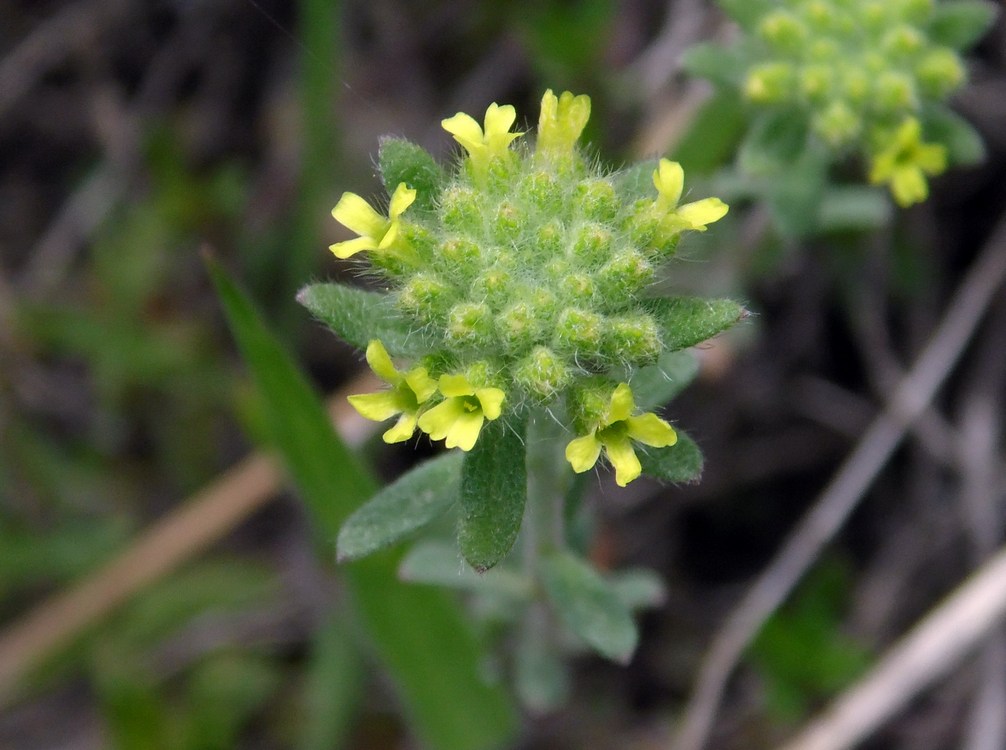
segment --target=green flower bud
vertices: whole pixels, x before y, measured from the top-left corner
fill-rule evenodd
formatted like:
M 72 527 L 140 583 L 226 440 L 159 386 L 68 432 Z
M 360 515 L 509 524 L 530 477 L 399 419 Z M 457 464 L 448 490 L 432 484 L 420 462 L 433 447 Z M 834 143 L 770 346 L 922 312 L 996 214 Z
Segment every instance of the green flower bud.
M 892 114 L 912 110 L 918 106 L 917 94 L 913 80 L 903 73 L 888 70 L 881 73 L 877 78 L 874 89 L 874 103 L 877 108 L 884 112 Z
M 872 89 L 871 76 L 865 69 L 854 67 L 842 70 L 841 93 L 851 104 L 862 105 L 870 95 Z
M 606 226 L 596 223 L 590 223 L 582 226 L 576 231 L 571 249 L 572 256 L 583 265 L 590 266 L 598 265 L 610 258 L 613 240 L 612 232 Z
M 564 244 L 567 238 L 565 229 L 562 222 L 556 218 L 536 228 L 534 240 L 535 246 L 543 257 L 556 257 L 564 254 Z
M 463 302 L 455 305 L 451 308 L 447 316 L 446 339 L 449 344 L 462 347 L 472 347 L 487 346 L 491 342 L 494 325 L 494 318 L 489 306 L 483 303 Z
M 570 273 L 563 278 L 560 283 L 560 290 L 565 298 L 576 304 L 591 304 L 595 291 L 595 285 L 592 279 L 587 275 L 583 273 Z
M 572 376 L 566 363 L 549 348 L 542 346 L 537 346 L 525 357 L 518 362 L 514 371 L 514 378 L 519 386 L 536 400 L 543 403 L 549 401 L 568 386 Z
M 832 93 L 834 76 L 833 69 L 829 66 L 818 64 L 810 64 L 801 69 L 799 75 L 799 84 L 801 93 L 809 102 L 822 102 Z
M 639 252 L 631 248 L 618 251 L 611 260 L 600 269 L 596 276 L 598 292 L 602 299 L 611 300 L 617 304 L 637 296 L 652 282 L 654 275 L 653 265 Z
M 590 221 L 607 222 L 614 220 L 621 208 L 621 203 L 613 185 L 608 180 L 602 179 L 581 180 L 577 185 L 575 194 L 582 216 Z
M 827 108 L 820 112 L 816 113 L 812 119 L 812 128 L 830 147 L 839 148 L 848 144 L 858 137 L 862 129 L 862 122 L 860 118 L 844 101 L 836 100 L 830 103 Z
M 761 21 L 758 26 L 758 35 L 778 52 L 795 53 L 801 50 L 808 34 L 807 29 L 802 22 L 787 11 L 780 9 L 768 13 Z
M 526 215 L 510 201 L 502 201 L 498 207 L 492 219 L 491 228 L 493 237 L 496 241 L 504 243 L 510 242 L 523 231 L 526 223 Z
M 821 38 L 813 41 L 808 50 L 808 58 L 814 62 L 820 63 L 843 64 L 843 51 L 837 43 L 831 38 Z
M 441 220 L 445 227 L 454 230 L 472 230 L 481 226 L 482 222 L 482 216 L 480 206 L 481 197 L 479 192 L 472 188 L 460 185 L 451 185 L 442 194 L 439 207 Z
M 542 211 L 547 211 L 554 208 L 561 200 L 562 191 L 558 181 L 553 175 L 545 171 L 535 171 L 523 177 L 518 184 L 517 194 L 523 197 L 536 209 Z
M 760 64 L 750 70 L 744 85 L 744 95 L 753 102 L 763 104 L 777 104 L 786 101 L 790 98 L 794 81 L 794 71 L 792 66 L 786 63 L 778 62 Z
M 886 31 L 881 42 L 881 50 L 889 57 L 905 59 L 914 55 L 926 44 L 921 32 L 910 26 L 902 24 Z
M 555 342 L 558 349 L 573 356 L 584 357 L 588 359 L 596 359 L 601 353 L 603 339 L 604 323 L 602 316 L 591 311 L 578 308 L 566 308 L 560 313 L 555 332 Z
M 838 22 L 838 15 L 830 3 L 820 0 L 812 0 L 804 4 L 802 10 L 804 19 L 812 35 L 826 34 L 834 30 Z
M 472 283 L 471 292 L 473 297 L 485 301 L 496 308 L 505 304 L 512 298 L 513 286 L 511 273 L 498 266 L 493 266 L 477 276 Z
M 447 284 L 433 274 L 422 272 L 411 277 L 398 292 L 397 303 L 399 308 L 427 324 L 440 320 L 450 308 L 456 299 L 454 290 Z
M 442 264 L 456 274 L 459 270 L 468 271 L 478 268 L 481 264 L 481 254 L 479 246 L 475 243 L 466 239 L 453 238 L 446 241 L 439 247 L 438 258 L 445 262 Z
M 522 301 L 509 306 L 500 313 L 497 319 L 497 330 L 503 345 L 509 352 L 516 352 L 525 351 L 531 347 L 539 336 L 541 328 L 540 321 L 533 305 Z
M 920 85 L 924 92 L 930 96 L 938 98 L 943 98 L 960 85 L 965 80 L 965 71 L 959 56 L 951 50 L 946 48 L 938 48 L 927 53 L 916 66 L 915 72 Z
M 613 361 L 625 362 L 637 366 L 643 366 L 655 362 L 661 351 L 661 344 L 658 325 L 651 316 L 644 314 L 614 317 L 607 321 L 604 346 L 606 356 Z

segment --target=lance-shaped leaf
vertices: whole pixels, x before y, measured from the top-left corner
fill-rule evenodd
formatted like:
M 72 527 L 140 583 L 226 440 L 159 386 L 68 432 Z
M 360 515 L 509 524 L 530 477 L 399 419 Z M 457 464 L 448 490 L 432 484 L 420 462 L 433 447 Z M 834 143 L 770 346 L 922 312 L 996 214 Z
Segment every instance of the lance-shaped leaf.
M 418 332 L 412 330 L 409 321 L 403 317 L 393 308 L 387 295 L 333 283 L 319 283 L 306 286 L 297 294 L 297 300 L 345 341 L 364 350 L 372 339 L 379 339 L 391 356 L 420 356 L 428 352 L 428 344 Z
M 671 483 L 694 483 L 699 481 L 703 468 L 703 456 L 697 444 L 686 434 L 680 430 L 676 430 L 678 439 L 675 445 L 664 448 L 651 448 L 637 453 L 644 474 L 659 480 Z
M 541 576 L 545 592 L 559 617 L 568 628 L 601 655 L 623 664 L 628 662 L 637 645 L 638 633 L 630 612 L 612 586 L 586 562 L 568 552 L 560 552 L 541 560 Z
M 927 29 L 927 34 L 933 42 L 950 46 L 960 50 L 966 49 L 980 39 L 987 30 L 996 16 L 997 8 L 995 4 L 976 0 L 956 0 L 952 2 L 941 2 L 935 4 Z
M 523 436 L 525 424 L 505 424 L 503 418 L 485 424 L 474 448 L 469 452 L 462 468 L 460 511 L 458 538 L 463 556 L 476 571 L 483 572 L 497 564 L 511 549 L 520 529 L 527 492 L 527 477 Z
M 532 594 L 532 584 L 523 574 L 504 566 L 499 566 L 479 575 L 462 561 L 455 543 L 431 540 L 420 542 L 407 552 L 399 567 L 399 577 L 406 581 L 494 595 L 517 601 L 527 600 Z
M 412 209 L 420 211 L 431 211 L 435 208 L 434 199 L 440 192 L 444 177 L 443 171 L 432 155 L 418 145 L 402 138 L 387 137 L 380 140 L 378 163 L 383 182 L 389 193 L 393 192 L 398 185 L 403 182 L 416 191 L 416 197 Z
M 643 411 L 650 410 L 669 402 L 691 383 L 697 374 L 699 368 L 697 358 L 689 351 L 675 351 L 662 354 L 656 364 L 640 368 L 633 373 L 628 381 L 633 394 L 636 406 Z
M 938 105 L 930 108 L 924 113 L 923 124 L 929 140 L 942 144 L 947 148 L 949 161 L 953 164 L 964 166 L 978 164 L 984 160 L 986 152 L 982 137 L 969 122 L 946 107 Z
M 350 516 L 340 529 L 337 542 L 338 560 L 342 562 L 357 559 L 394 543 L 445 513 L 457 499 L 463 458 L 461 452 L 452 452 L 425 462 L 379 492 Z
M 700 343 L 714 336 L 743 319 L 748 314 L 744 307 L 735 301 L 727 299 L 709 299 L 693 297 L 668 297 L 650 299 L 645 303 L 661 328 L 661 339 L 664 345 L 665 351 L 677 351 Z

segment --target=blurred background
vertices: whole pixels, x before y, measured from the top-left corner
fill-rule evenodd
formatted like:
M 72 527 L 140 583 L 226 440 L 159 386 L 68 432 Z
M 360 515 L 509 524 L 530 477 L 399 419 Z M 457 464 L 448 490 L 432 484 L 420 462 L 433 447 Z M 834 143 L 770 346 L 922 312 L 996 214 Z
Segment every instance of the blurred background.
M 479 116 L 490 101 L 512 103 L 531 126 L 544 88 L 591 94 L 594 109 L 587 136 L 600 159 L 612 166 L 671 152 L 685 164 L 688 191 L 709 196 L 741 135 L 736 118 L 710 116 L 707 85 L 682 76 L 680 54 L 698 40 L 729 39 L 732 30 L 710 1 L 695 0 L 542 0 L 510 3 L 404 0 L 1 0 L 0 5 L 0 655 L 0 748 L 403 748 L 417 744 L 381 670 L 342 670 L 317 643 L 321 625 L 343 597 L 333 547 L 315 543 L 299 501 L 270 474 L 215 501 L 229 521 L 196 516 L 153 544 L 144 532 L 206 496 L 197 494 L 256 450 L 260 414 L 200 256 L 207 247 L 243 285 L 322 393 L 337 391 L 363 370 L 362 357 L 311 320 L 293 296 L 307 281 L 354 278 L 359 269 L 333 259 L 326 245 L 346 237 L 328 214 L 343 190 L 379 197 L 374 160 L 380 134 L 404 135 L 446 159 L 453 147 L 439 120 L 460 110 Z M 853 447 L 940 322 L 955 289 L 1006 211 L 1006 32 L 1001 18 L 968 58 L 971 78 L 954 105 L 986 137 L 987 161 L 934 180 L 930 202 L 896 214 L 881 232 L 837 231 L 801 242 L 775 233 L 757 204 L 734 206 L 726 223 L 683 248 L 677 291 L 742 298 L 754 315 L 745 326 L 700 349 L 701 375 L 668 412 L 707 452 L 703 483 L 681 489 L 638 482 L 621 492 L 603 475 L 591 492 L 601 519 L 592 554 L 601 567 L 650 566 L 667 581 L 667 603 L 643 616 L 641 647 L 627 668 L 582 658 L 569 706 L 546 716 L 525 716 L 508 746 L 524 748 L 666 748 L 710 636 Z M 1003 540 L 1006 293 L 999 292 L 964 356 L 922 421 L 873 484 L 840 536 L 765 628 L 731 683 L 709 747 L 768 748 L 824 705 Z M 966 662 L 887 726 L 869 748 L 960 748 L 981 679 L 976 663 Z M 155 570 L 126 597 L 95 588 L 57 608 L 34 608 L 126 554 L 124 571 Z M 416 450 L 365 441 L 364 456 L 388 480 L 416 461 Z

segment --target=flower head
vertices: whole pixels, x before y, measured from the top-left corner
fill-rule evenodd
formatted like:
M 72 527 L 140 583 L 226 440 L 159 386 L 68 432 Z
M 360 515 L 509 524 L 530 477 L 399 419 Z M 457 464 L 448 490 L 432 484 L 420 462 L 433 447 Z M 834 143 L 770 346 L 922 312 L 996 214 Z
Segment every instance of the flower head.
M 333 217 L 340 223 L 360 236 L 355 239 L 336 243 L 330 246 L 330 250 L 338 257 L 344 259 L 364 250 L 386 251 L 397 245 L 400 238 L 400 216 L 415 201 L 417 191 L 407 187 L 405 183 L 399 183 L 392 196 L 389 207 L 389 217 L 382 216 L 357 194 L 345 192 L 332 211 Z
M 536 148 L 537 153 L 554 152 L 558 153 L 571 152 L 589 120 L 591 103 L 589 96 L 585 95 L 574 96 L 571 92 L 565 91 L 557 98 L 550 88 L 542 97 Z
M 925 175 L 935 176 L 946 170 L 947 150 L 943 145 L 922 142 L 920 122 L 914 118 L 907 118 L 890 137 L 888 144 L 873 157 L 869 180 L 874 184 L 888 184 L 899 206 L 906 207 L 926 199 L 929 191 Z
M 465 452 L 471 450 L 477 439 L 485 420 L 494 420 L 500 416 L 502 403 L 506 394 L 500 389 L 492 387 L 476 388 L 465 376 L 445 374 L 439 378 L 439 390 L 445 397 L 444 401 L 421 415 L 418 422 L 420 429 L 427 433 L 435 440 L 445 439 L 446 448 L 460 447 Z
M 524 133 L 509 131 L 516 119 L 516 111 L 512 105 L 500 106 L 494 102 L 487 109 L 484 120 L 484 128 L 479 126 L 476 120 L 467 114 L 459 112 L 455 116 L 443 120 L 441 124 L 468 153 L 470 161 L 477 171 L 484 171 L 492 161 L 504 156 L 508 153 L 510 143 Z
M 616 483 L 623 487 L 641 475 L 641 465 L 632 445 L 632 441 L 655 447 L 667 447 L 677 443 L 677 434 L 667 422 L 650 412 L 639 415 L 631 415 L 635 408 L 632 391 L 626 383 L 620 383 L 612 393 L 606 410 L 592 431 L 569 442 L 564 455 L 576 473 L 582 473 L 595 465 L 603 449 L 608 459 L 616 471 Z
M 720 198 L 712 197 L 678 206 L 683 189 L 684 175 L 683 169 L 679 163 L 662 158 L 653 174 L 653 181 L 658 193 L 656 204 L 658 209 L 669 212 L 668 221 L 675 229 L 684 230 L 705 231 L 708 225 L 722 218 L 728 211 L 728 207 Z
M 348 397 L 349 402 L 363 417 L 376 421 L 383 421 L 397 415 L 401 415 L 396 424 L 384 433 L 383 438 L 386 443 L 402 442 L 410 438 L 415 430 L 418 417 L 424 405 L 437 391 L 436 383 L 424 367 L 416 367 L 403 374 L 396 369 L 382 343 L 378 340 L 372 340 L 367 347 L 366 358 L 372 370 L 383 380 L 392 386 L 391 390 L 370 394 L 353 395 Z

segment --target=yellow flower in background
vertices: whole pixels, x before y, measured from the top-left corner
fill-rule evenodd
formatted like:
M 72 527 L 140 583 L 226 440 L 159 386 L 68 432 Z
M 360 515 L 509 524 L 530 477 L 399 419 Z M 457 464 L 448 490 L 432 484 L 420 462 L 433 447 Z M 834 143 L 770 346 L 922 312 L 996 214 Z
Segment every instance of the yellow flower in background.
M 439 390 L 445 397 L 444 401 L 421 415 L 418 422 L 420 429 L 427 433 L 435 440 L 445 439 L 445 446 L 449 448 L 460 447 L 464 452 L 472 449 L 486 420 L 496 420 L 500 415 L 505 394 L 500 388 L 477 388 L 461 375 L 442 375 L 439 380 Z
M 653 174 L 653 182 L 658 192 L 656 204 L 658 210 L 669 212 L 668 219 L 673 228 L 679 231 L 684 230 L 705 231 L 708 225 L 722 218 L 728 211 L 728 207 L 721 199 L 714 197 L 707 198 L 680 206 L 677 206 L 683 191 L 684 175 L 683 169 L 679 163 L 662 158 Z
M 344 259 L 366 250 L 386 251 L 394 247 L 400 236 L 400 217 L 416 198 L 416 190 L 407 187 L 405 183 L 400 183 L 396 188 L 391 198 L 388 218 L 381 215 L 356 193 L 345 192 L 332 211 L 333 217 L 340 223 L 357 234 L 359 238 L 333 244 L 329 249 L 339 258 Z
M 943 145 L 922 142 L 921 123 L 915 118 L 907 118 L 890 137 L 888 145 L 873 157 L 870 173 L 870 181 L 874 184 L 888 184 L 897 203 L 904 208 L 928 198 L 928 186 L 925 175 L 936 176 L 945 171 L 947 164 L 947 150 Z
M 395 368 L 383 344 L 378 340 L 372 340 L 367 347 L 366 358 L 372 370 L 383 380 L 392 386 L 391 390 L 370 394 L 352 395 L 348 397 L 349 402 L 363 417 L 375 421 L 383 421 L 397 415 L 401 415 L 396 424 L 384 433 L 383 438 L 386 443 L 402 442 L 410 438 L 415 430 L 418 417 L 423 405 L 434 395 L 437 389 L 436 381 L 430 377 L 424 367 L 416 367 L 403 374 Z
M 506 155 L 513 140 L 521 136 L 524 132 L 509 132 L 516 119 L 516 109 L 511 105 L 500 106 L 493 102 L 487 109 L 484 120 L 484 128 L 472 117 L 464 113 L 458 113 L 453 117 L 443 120 L 441 124 L 468 153 L 470 161 L 477 171 L 483 172 L 492 161 Z
M 585 95 L 576 96 L 566 90 L 557 98 L 549 88 L 542 98 L 536 146 L 536 153 L 555 152 L 571 152 L 576 142 L 582 133 L 590 117 L 591 103 L 589 96 Z
M 676 432 L 666 421 L 649 412 L 634 416 L 635 405 L 632 391 L 626 383 L 620 383 L 612 393 L 606 414 L 589 434 L 576 438 L 568 443 L 565 453 L 566 458 L 576 473 L 585 472 L 595 465 L 603 449 L 609 461 L 616 470 L 616 483 L 623 487 L 641 475 L 642 467 L 632 445 L 632 441 L 659 448 L 673 446 L 677 441 Z

